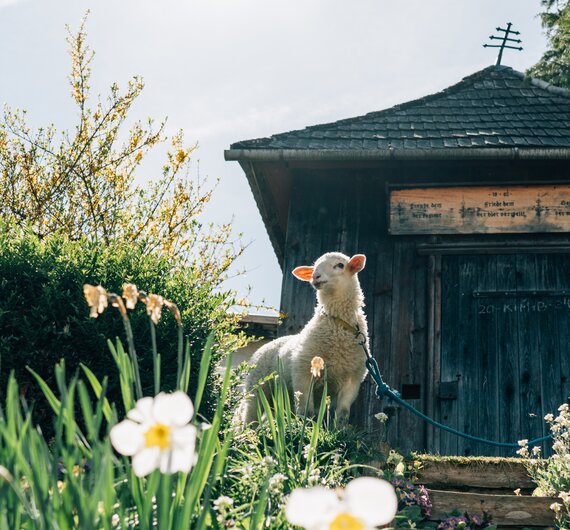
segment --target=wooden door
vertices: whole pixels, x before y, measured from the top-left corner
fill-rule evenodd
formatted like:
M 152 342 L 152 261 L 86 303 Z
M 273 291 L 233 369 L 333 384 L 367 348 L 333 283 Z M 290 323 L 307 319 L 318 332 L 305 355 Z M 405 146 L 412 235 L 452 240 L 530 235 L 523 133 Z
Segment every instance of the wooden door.
M 461 431 L 487 439 L 512 442 L 543 436 L 549 432 L 543 418 L 548 412 L 554 412 L 570 395 L 570 254 L 511 254 L 507 255 L 445 255 L 442 260 L 441 322 L 441 356 L 435 408 L 439 420 Z M 513 455 L 513 451 L 473 442 L 441 432 L 435 439 L 434 451 L 443 454 L 470 455 Z

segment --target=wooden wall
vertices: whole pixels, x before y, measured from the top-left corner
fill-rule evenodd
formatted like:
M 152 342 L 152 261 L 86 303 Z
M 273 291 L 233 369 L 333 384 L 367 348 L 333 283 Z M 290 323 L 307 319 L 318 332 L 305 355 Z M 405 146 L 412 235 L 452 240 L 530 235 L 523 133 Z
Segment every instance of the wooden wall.
M 428 167 L 422 164 L 406 165 L 389 165 L 385 167 L 292 169 L 292 187 L 284 256 L 281 310 L 288 315 L 280 331 L 281 335 L 297 333 L 312 315 L 315 304 L 315 294 L 309 285 L 294 278 L 289 272 L 298 265 L 310 265 L 322 254 L 329 251 L 340 251 L 346 254 L 363 253 L 367 255 L 367 266 L 359 275 L 364 292 L 371 339 L 371 347 L 386 382 L 408 396 L 411 404 L 432 416 L 440 414 L 436 397 L 440 375 L 441 261 L 441 253 L 436 247 L 448 245 L 452 252 L 472 252 L 471 246 L 499 246 L 568 245 L 568 234 L 545 234 L 532 237 L 504 235 L 500 236 L 389 236 L 387 228 L 387 188 L 388 184 L 423 183 L 526 182 L 546 182 L 570 181 L 570 175 L 564 164 L 545 162 L 519 164 L 508 162 L 499 165 L 491 163 L 477 165 L 462 163 L 432 164 Z M 374 386 L 368 378 L 363 384 L 352 412 L 352 422 L 369 431 L 376 430 L 379 426 L 373 414 L 381 410 L 389 413 L 388 442 L 403 450 L 433 450 L 441 447 L 438 434 L 407 412 L 377 399 L 374 394 Z
M 297 265 L 310 264 L 324 252 L 340 251 L 346 254 L 365 253 L 368 259 L 366 267 L 359 275 L 365 296 L 366 312 L 370 328 L 371 346 L 386 381 L 401 390 L 403 384 L 419 385 L 422 398 L 411 401 L 420 408 L 424 407 L 426 363 L 426 291 L 427 257 L 417 255 L 414 241 L 404 237 L 395 242 L 387 236 L 387 217 L 384 181 L 365 172 L 347 177 L 345 171 L 338 174 L 328 171 L 320 174 L 298 174 L 294 179 L 285 254 L 282 296 L 282 309 L 288 316 L 281 330 L 281 334 L 297 333 L 312 315 L 315 303 L 315 295 L 309 285 L 294 278 L 289 272 Z M 406 448 L 419 448 L 424 446 L 424 428 L 413 417 L 394 408 L 390 411 L 397 416 L 391 420 L 395 428 L 389 429 L 392 442 Z M 380 427 L 373 415 L 387 405 L 378 401 L 374 394 L 374 385 L 367 379 L 353 408 L 352 421 L 370 431 Z

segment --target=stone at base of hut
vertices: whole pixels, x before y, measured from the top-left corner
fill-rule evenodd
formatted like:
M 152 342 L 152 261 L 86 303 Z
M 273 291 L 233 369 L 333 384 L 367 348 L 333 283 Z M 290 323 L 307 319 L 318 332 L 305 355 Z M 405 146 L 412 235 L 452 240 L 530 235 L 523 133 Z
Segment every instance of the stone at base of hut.
M 452 511 L 457 510 L 462 513 L 467 512 L 471 514 L 481 514 L 485 512 L 489 514 L 494 524 L 500 526 L 529 527 L 546 527 L 554 525 L 554 514 L 549 508 L 554 499 L 543 497 L 523 496 L 445 491 L 428 489 L 433 505 L 431 520 L 438 521 L 447 517 Z

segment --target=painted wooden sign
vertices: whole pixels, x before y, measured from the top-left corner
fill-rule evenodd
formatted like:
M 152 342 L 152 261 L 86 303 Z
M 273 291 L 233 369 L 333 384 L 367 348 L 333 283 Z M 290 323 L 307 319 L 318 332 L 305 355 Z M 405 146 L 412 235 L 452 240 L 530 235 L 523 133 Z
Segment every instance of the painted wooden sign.
M 432 234 L 503 233 L 520 233 L 565 232 L 570 231 L 570 185 L 543 185 L 507 187 L 494 186 L 394 189 L 390 191 L 390 232 L 395 235 Z

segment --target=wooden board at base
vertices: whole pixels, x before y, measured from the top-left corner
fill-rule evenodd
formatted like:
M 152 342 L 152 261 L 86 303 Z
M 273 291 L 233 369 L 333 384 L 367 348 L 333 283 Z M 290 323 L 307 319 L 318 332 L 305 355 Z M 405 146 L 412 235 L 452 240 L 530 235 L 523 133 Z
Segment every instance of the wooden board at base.
M 531 233 L 564 232 L 570 231 L 570 185 L 543 185 L 539 186 L 500 186 L 450 187 L 396 189 L 390 190 L 389 202 L 390 230 L 391 235 L 508 233 Z

